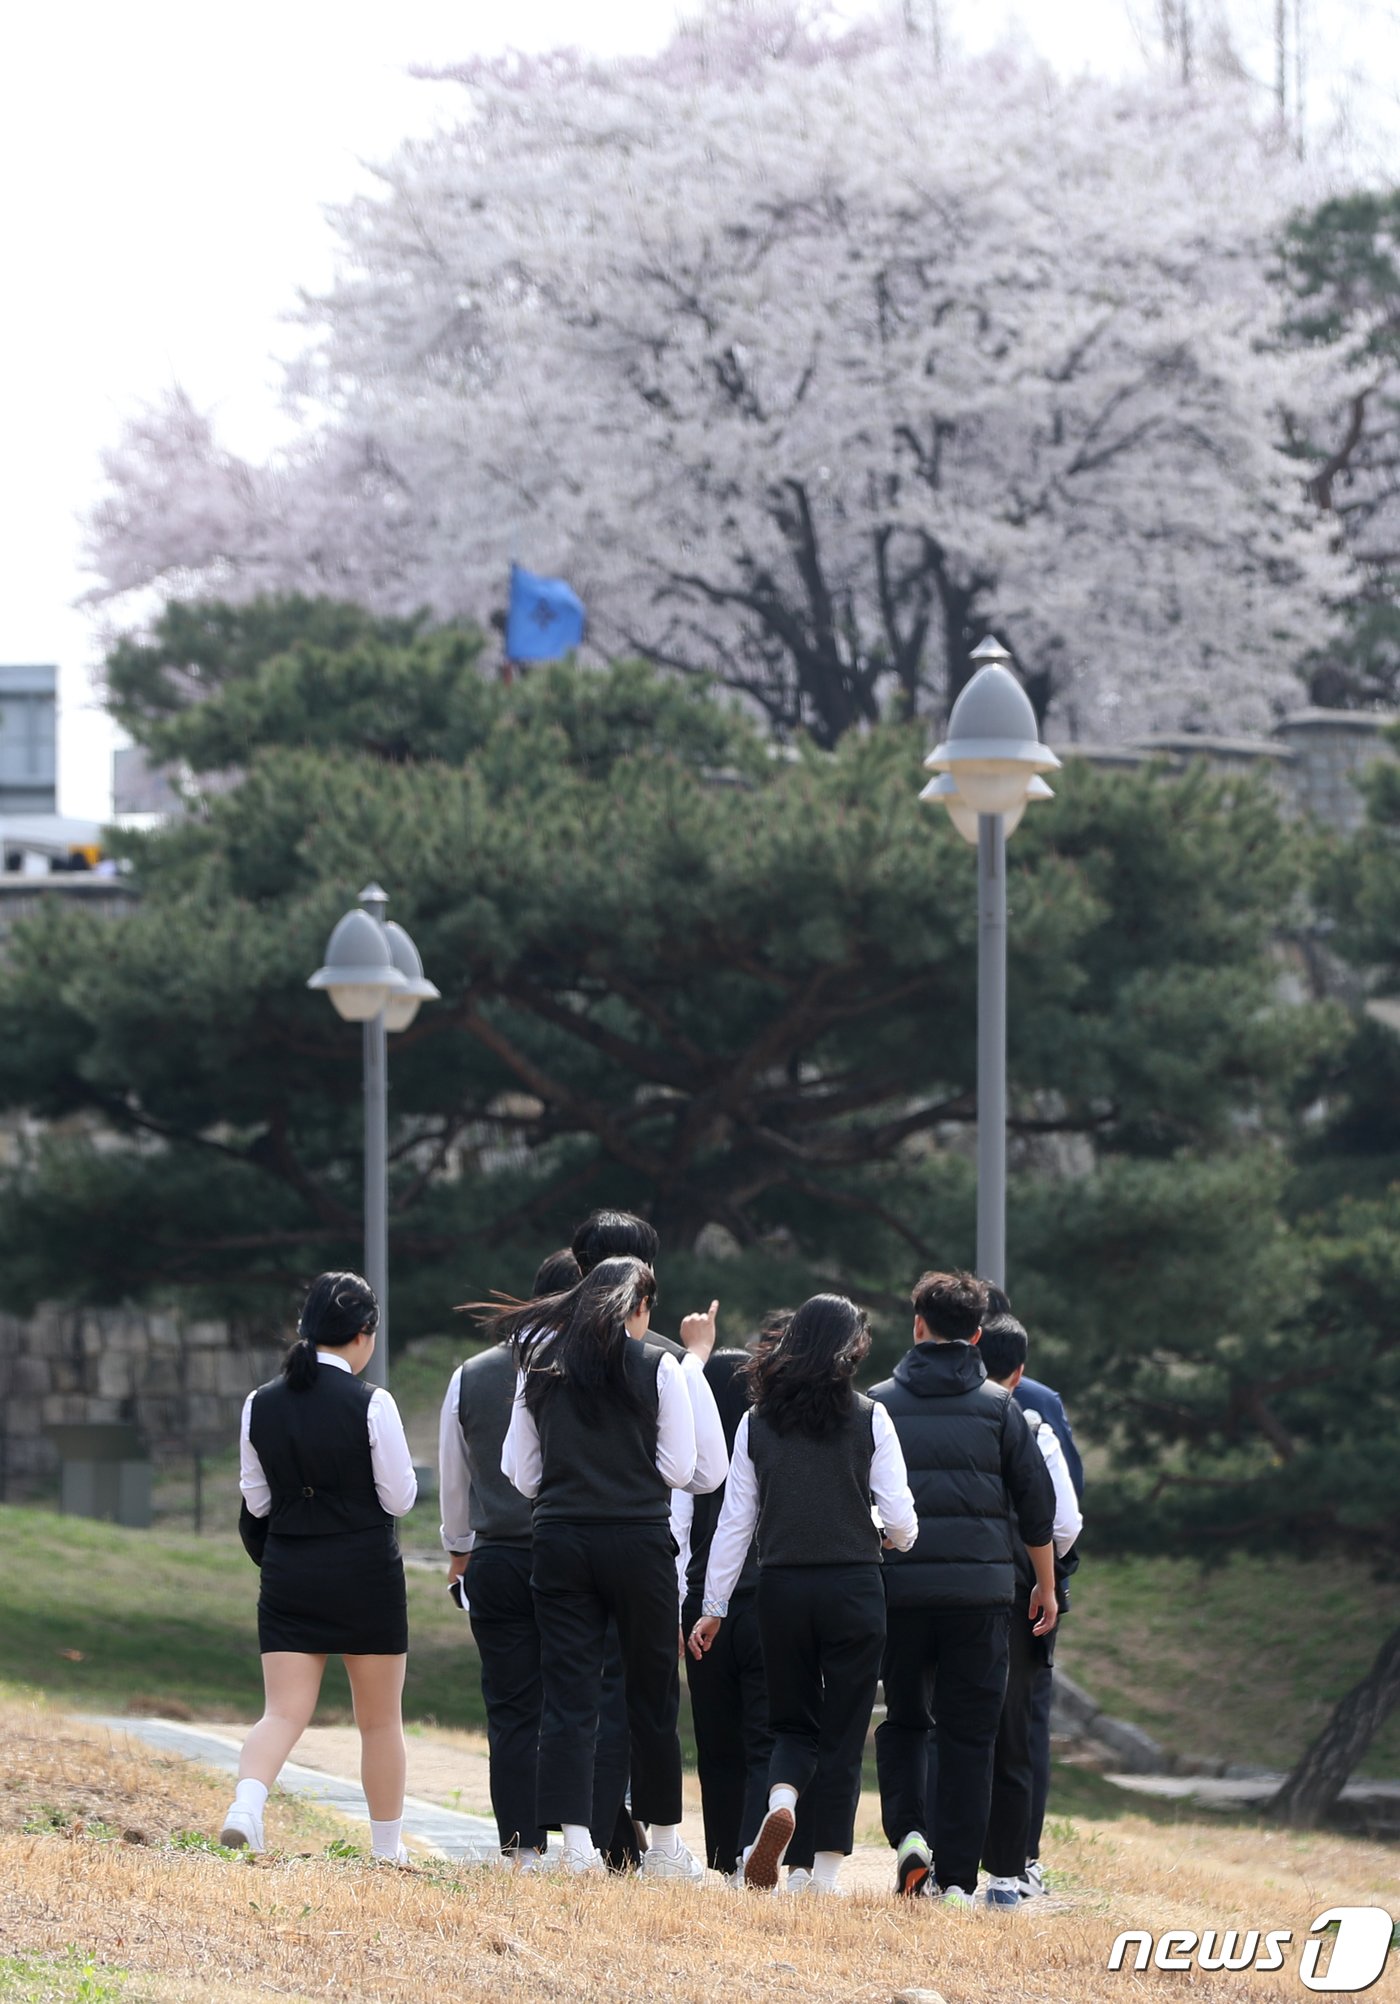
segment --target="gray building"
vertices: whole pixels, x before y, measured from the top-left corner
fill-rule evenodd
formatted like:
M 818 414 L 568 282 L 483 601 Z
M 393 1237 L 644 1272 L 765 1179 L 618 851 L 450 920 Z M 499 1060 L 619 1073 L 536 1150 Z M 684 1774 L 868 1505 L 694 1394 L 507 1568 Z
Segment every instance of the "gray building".
M 57 699 L 57 669 L 51 665 L 0 665 L 0 821 L 6 816 L 49 815 L 57 811 L 56 717 Z

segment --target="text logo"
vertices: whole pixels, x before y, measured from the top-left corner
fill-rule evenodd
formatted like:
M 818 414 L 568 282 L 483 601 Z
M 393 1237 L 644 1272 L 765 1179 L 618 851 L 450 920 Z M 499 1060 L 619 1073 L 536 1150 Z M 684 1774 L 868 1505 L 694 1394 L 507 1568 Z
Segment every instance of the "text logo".
M 1151 1966 L 1166 1971 L 1244 1971 L 1275 1972 L 1285 1967 L 1285 1950 L 1294 1941 L 1292 1930 L 1207 1930 L 1203 1935 L 1187 1929 L 1170 1929 L 1157 1936 L 1146 1930 L 1129 1930 L 1116 1937 L 1107 1964 L 1111 1972 L 1129 1966 L 1140 1972 Z M 1356 1994 L 1370 1988 L 1383 1973 L 1396 1930 L 1390 1914 L 1381 1908 L 1340 1906 L 1326 1910 L 1314 1921 L 1301 1951 L 1297 1975 L 1305 1988 L 1315 1992 Z

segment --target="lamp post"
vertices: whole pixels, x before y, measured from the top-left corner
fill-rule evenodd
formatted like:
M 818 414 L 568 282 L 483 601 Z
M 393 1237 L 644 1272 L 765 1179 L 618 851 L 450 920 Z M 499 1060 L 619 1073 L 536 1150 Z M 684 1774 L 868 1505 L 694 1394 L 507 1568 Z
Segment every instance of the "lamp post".
M 363 1024 L 364 1125 L 364 1272 L 380 1303 L 378 1342 L 365 1375 L 374 1385 L 387 1385 L 388 1323 L 387 1033 L 409 1028 L 423 1000 L 436 999 L 440 992 L 425 976 L 416 945 L 401 925 L 385 919 L 388 894 L 375 882 L 360 892 L 360 908 L 346 913 L 336 925 L 327 945 L 324 965 L 308 980 L 309 988 L 325 990 L 341 1019 Z
M 1006 902 L 1005 847 L 1031 800 L 1053 797 L 1041 773 L 1059 768 L 1060 760 L 1039 739 L 1033 706 L 1009 666 L 1010 656 L 989 636 L 972 653 L 978 668 L 953 705 L 946 738 L 924 762 L 940 775 L 923 788 L 920 798 L 943 802 L 960 834 L 978 847 L 977 1224 L 977 1271 L 1000 1288 L 1005 1282 L 1006 1142 Z

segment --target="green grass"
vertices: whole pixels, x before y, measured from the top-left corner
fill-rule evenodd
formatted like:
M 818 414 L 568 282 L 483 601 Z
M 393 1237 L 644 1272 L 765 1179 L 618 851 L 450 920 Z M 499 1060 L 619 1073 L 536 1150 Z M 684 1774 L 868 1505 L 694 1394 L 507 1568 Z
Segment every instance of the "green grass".
M 127 1971 L 107 1965 L 101 1965 L 72 1947 L 62 1957 L 0 1956 L 0 2004 L 137 2004 L 136 1997 L 125 1989 Z
M 1400 1587 L 1379 1588 L 1361 1566 L 1239 1560 L 1208 1574 L 1186 1561 L 1089 1560 L 1077 1577 L 1059 1654 L 1064 1667 L 1111 1713 L 1140 1723 L 1174 1751 L 1283 1768 L 1293 1763 L 1338 1696 L 1366 1670 L 1384 1634 L 1400 1620 Z M 188 1707 L 194 1715 L 252 1719 L 260 1709 L 261 1685 L 255 1626 L 257 1574 L 233 1536 L 136 1531 L 14 1506 L 0 1508 L 0 1676 L 38 1688 L 65 1707 L 121 1711 L 130 1699 Z M 484 1724 L 477 1667 L 466 1620 L 448 1598 L 441 1570 L 408 1568 L 411 1641 L 405 1707 L 409 1719 L 479 1730 Z M 1382 1729 L 1362 1772 L 1400 1776 L 1400 1715 Z M 333 1660 L 327 1669 L 320 1719 L 349 1718 L 349 1695 L 342 1665 Z M 427 1525 L 406 1540 L 411 1547 L 432 1543 Z M 1064 1787 L 1079 1788 L 1067 1769 Z
M 134 1698 L 153 1711 L 170 1701 L 196 1715 L 252 1720 L 261 1709 L 262 1687 L 256 1633 L 257 1572 L 232 1534 L 201 1536 L 161 1529 L 147 1533 L 26 1508 L 0 1505 L 0 1676 L 36 1688 L 67 1708 L 119 1712 Z M 475 1729 L 485 1721 L 466 1619 L 448 1598 L 442 1572 L 408 1569 L 411 1645 L 404 1707 L 410 1718 Z M 334 1658 L 328 1665 L 318 1718 L 325 1722 L 351 1716 L 344 1667 Z
M 1332 1705 L 1369 1667 L 1386 1634 L 1400 1622 L 1400 1585 L 1378 1585 L 1363 1566 L 1338 1562 L 1235 1559 L 1208 1572 L 1189 1560 L 1097 1560 L 1089 1557 L 1073 1581 L 1073 1606 L 1057 1650 L 1057 1661 L 1110 1713 L 1142 1726 L 1173 1751 L 1277 1768 L 1289 1768 L 1322 1725 Z M 1381 1729 L 1359 1774 L 1400 1777 L 1399 1712 Z

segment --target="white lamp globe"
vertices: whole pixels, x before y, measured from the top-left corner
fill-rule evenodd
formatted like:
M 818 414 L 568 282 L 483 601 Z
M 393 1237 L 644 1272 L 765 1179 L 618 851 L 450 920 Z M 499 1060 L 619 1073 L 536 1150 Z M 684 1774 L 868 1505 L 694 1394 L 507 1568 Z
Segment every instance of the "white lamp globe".
M 983 641 L 972 657 L 985 663 L 961 691 L 950 714 L 947 738 L 925 759 L 925 768 L 953 775 L 958 796 L 971 813 L 1009 815 L 1023 809 L 1036 774 L 1059 768 L 1060 760 L 1039 739 L 1034 711 L 1026 692 L 1007 665 L 1009 658 L 996 641 Z
M 353 910 L 345 914 L 333 930 L 327 946 L 325 964 L 309 979 L 308 987 L 327 991 L 338 1014 L 347 1022 L 371 1021 L 393 996 L 405 988 L 405 978 L 394 963 L 384 929 L 367 911 Z

